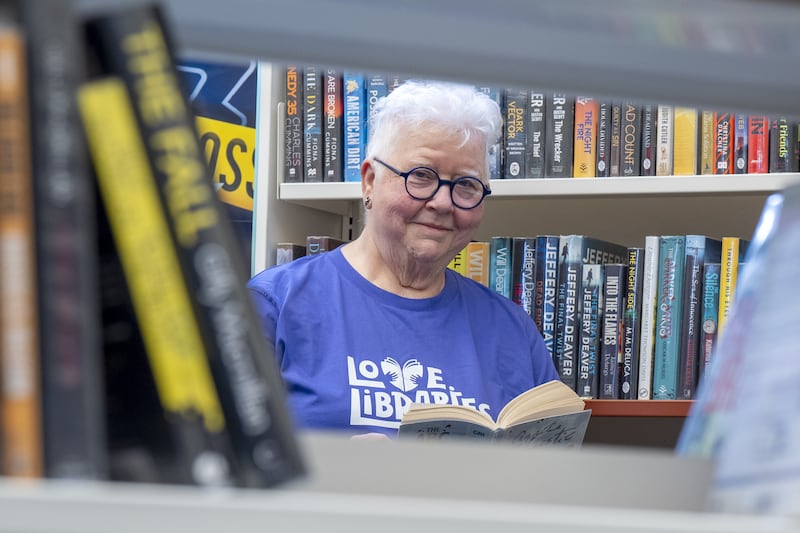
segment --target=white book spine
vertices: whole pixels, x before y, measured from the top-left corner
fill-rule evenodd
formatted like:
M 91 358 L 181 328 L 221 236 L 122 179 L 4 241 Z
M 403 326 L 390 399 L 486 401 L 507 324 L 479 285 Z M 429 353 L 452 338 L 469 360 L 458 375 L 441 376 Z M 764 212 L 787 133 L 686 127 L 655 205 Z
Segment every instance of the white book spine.
M 657 113 L 656 163 L 656 176 L 669 176 L 673 174 L 673 136 L 674 110 L 673 106 L 665 105 L 659 105 Z
M 640 351 L 639 350 L 638 400 L 647 400 L 652 398 L 652 372 L 653 366 L 654 332 L 658 276 L 659 237 L 652 235 L 645 237 L 645 250 L 642 295 L 641 324 Z

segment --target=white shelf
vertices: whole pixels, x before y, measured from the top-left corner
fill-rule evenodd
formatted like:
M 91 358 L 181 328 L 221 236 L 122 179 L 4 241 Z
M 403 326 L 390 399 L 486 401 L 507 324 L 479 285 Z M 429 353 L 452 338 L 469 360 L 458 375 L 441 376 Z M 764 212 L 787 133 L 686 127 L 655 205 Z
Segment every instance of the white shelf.
M 789 185 L 800 183 L 800 174 L 795 173 L 771 174 L 714 176 L 705 175 L 689 176 L 576 179 L 572 178 L 544 179 L 498 179 L 491 182 L 492 195 L 487 202 L 498 200 L 526 200 L 547 198 L 576 199 L 589 196 L 594 197 L 681 197 L 705 194 L 719 196 L 730 196 L 755 193 L 764 194 L 781 190 Z M 282 200 L 339 214 L 347 214 L 351 208 L 350 204 L 361 199 L 361 182 L 345 182 L 341 183 L 284 183 L 280 185 L 279 196 Z

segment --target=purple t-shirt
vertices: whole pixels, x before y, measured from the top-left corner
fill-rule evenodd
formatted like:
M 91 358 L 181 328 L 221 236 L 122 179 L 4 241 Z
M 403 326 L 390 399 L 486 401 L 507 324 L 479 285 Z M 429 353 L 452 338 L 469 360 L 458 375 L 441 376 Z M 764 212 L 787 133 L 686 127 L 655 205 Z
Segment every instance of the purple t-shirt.
M 274 344 L 295 420 L 299 427 L 323 429 L 347 429 L 359 434 L 374 431 L 394 436 L 403 413 L 411 402 L 463 404 L 485 412 L 494 418 L 508 401 L 525 390 L 559 377 L 533 320 L 516 304 L 475 282 L 448 269 L 443 291 L 433 298 L 406 299 L 376 287 L 354 270 L 339 250 L 304 257 L 290 263 L 265 270 L 248 282 L 266 337 Z

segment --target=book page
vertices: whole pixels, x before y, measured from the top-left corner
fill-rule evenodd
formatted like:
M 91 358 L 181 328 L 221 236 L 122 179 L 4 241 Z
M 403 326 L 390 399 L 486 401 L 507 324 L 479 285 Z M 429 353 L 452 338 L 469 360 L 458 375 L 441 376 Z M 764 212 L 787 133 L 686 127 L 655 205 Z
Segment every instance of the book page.
M 493 436 L 493 432 L 491 429 L 479 424 L 457 420 L 433 420 L 410 423 L 402 422 L 398 431 L 398 438 L 422 440 L 439 440 L 453 438 L 470 438 L 482 440 L 491 440 Z
M 570 447 L 578 447 L 582 444 L 591 414 L 590 409 L 569 414 L 553 416 L 512 426 L 498 432 L 495 440 L 510 442 L 514 444 L 537 445 L 556 445 Z

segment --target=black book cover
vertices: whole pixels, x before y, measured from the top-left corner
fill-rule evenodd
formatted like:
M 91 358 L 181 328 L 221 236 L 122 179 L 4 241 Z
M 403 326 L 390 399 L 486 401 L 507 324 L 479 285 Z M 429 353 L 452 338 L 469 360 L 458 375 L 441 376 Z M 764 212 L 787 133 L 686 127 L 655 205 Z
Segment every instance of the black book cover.
M 528 110 L 528 91 L 510 89 L 505 91 L 504 112 L 504 167 L 503 177 L 507 179 L 517 179 L 525 177 Z
M 600 367 L 599 398 L 604 399 L 620 399 L 620 380 L 623 363 L 623 333 L 625 294 L 625 286 L 627 270 L 627 264 L 613 263 L 604 265 L 603 276 L 602 325 Z
M 620 378 L 620 399 L 637 399 L 638 393 L 639 346 L 640 342 L 642 303 L 642 288 L 644 276 L 644 248 L 633 247 L 628 249 L 623 324 L 622 355 L 622 368 Z
M 547 115 L 546 101 L 544 93 L 534 91 L 530 91 L 529 96 L 529 118 L 527 132 L 526 161 L 526 178 L 544 178 L 545 160 L 546 119 Z
M 547 95 L 546 106 L 547 112 L 546 125 L 546 136 L 545 155 L 546 159 L 545 176 L 554 178 L 572 177 L 574 126 L 574 110 L 575 98 L 561 93 L 552 93 Z
M 314 66 L 306 66 L 303 71 L 303 91 L 304 95 L 303 102 L 303 115 L 304 181 L 309 182 L 323 182 L 323 143 L 322 134 L 323 112 L 323 93 L 322 86 L 324 75 L 324 69 Z
M 620 158 L 620 176 L 638 176 L 640 172 L 641 152 L 641 107 L 634 103 L 629 101 L 624 101 L 621 106 Z
M 91 19 L 87 24 L 87 37 L 103 74 L 114 76 L 98 83 L 98 93 L 121 103 L 117 112 L 131 114 L 140 135 L 140 146 L 122 146 L 132 154 L 131 166 L 139 160 L 144 168 L 128 171 L 157 194 L 158 205 L 150 206 L 157 218 L 163 217 L 168 231 L 166 246 L 175 257 L 182 283 L 162 288 L 177 298 L 186 293 L 205 361 L 195 361 L 199 379 L 194 403 L 204 415 L 203 426 L 211 443 L 217 435 L 226 435 L 234 451 L 232 463 L 236 483 L 247 486 L 269 486 L 295 477 L 305 470 L 285 401 L 284 385 L 270 345 L 265 340 L 246 289 L 247 275 L 228 220 L 224 215 L 199 146 L 193 118 L 178 83 L 169 33 L 157 7 L 143 6 Z M 102 150 L 102 114 L 96 110 L 87 128 L 101 186 L 104 173 L 113 173 L 114 165 L 100 157 L 117 155 L 112 146 L 107 154 L 95 154 L 95 142 Z M 157 340 L 169 343 L 178 332 L 169 330 L 169 324 L 155 323 Z M 169 398 L 170 406 L 181 412 L 180 398 Z M 214 381 L 209 385 L 203 382 L 206 364 Z M 118 234 L 112 218 L 115 236 L 120 242 L 130 235 Z M 144 294 L 154 295 L 154 285 L 145 285 Z M 181 360 L 189 353 L 203 358 L 184 346 Z M 132 209 L 119 200 L 113 207 Z M 127 256 L 131 265 L 142 258 Z M 157 257 L 170 267 L 169 257 Z M 109 216 L 123 217 L 109 208 Z M 184 332 L 192 340 L 191 326 Z M 140 229 L 134 226 L 132 239 Z M 154 223 L 155 219 L 136 223 Z M 145 342 L 150 346 L 145 328 Z M 210 465 L 196 464 L 201 469 Z
M 643 176 L 652 176 L 656 175 L 656 128 L 657 106 L 650 104 L 644 104 L 641 108 L 641 120 L 640 175 Z
M 598 106 L 598 123 L 597 140 L 596 163 L 596 177 L 608 177 L 610 174 L 610 158 L 611 136 L 611 119 L 612 105 L 611 101 L 601 100 Z

